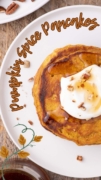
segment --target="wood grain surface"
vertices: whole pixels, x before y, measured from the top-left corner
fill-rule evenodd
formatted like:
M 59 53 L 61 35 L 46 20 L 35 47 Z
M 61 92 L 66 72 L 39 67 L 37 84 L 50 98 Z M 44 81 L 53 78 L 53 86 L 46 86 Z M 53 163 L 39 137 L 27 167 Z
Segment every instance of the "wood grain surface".
M 2 65 L 2 62 L 5 55 L 8 49 L 12 42 L 19 33 L 31 22 L 40 16 L 41 16 L 46 13 L 53 10 L 58 8 L 72 5 L 85 4 L 101 6 L 101 0 L 50 0 L 50 2 L 49 2 L 45 5 L 36 11 L 27 16 L 15 21 L 8 23 L 0 25 L 0 65 Z M 11 150 L 9 151 L 13 151 L 17 148 L 16 147 L 11 140 L 8 135 L 3 125 L 2 120 L 0 120 L 0 147 L 1 145 L 5 145 Z M 48 174 L 50 178 L 50 180 L 78 180 L 77 178 L 63 177 L 65 176 L 58 175 L 54 173 L 47 171 Z M 97 178 L 90 178 L 90 180 L 97 180 L 101 178 L 99 177 Z M 0 159 L 1 162 L 3 160 L 1 159 Z

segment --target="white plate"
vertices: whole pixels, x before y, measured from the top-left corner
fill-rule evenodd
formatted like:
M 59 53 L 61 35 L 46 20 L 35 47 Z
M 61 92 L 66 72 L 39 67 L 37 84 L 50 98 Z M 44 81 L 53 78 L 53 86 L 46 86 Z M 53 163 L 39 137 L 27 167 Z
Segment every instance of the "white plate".
M 89 146 L 78 146 L 74 143 L 70 141 L 60 138 L 54 135 L 45 129 L 41 126 L 37 116 L 35 108 L 33 104 L 33 99 L 31 94 L 33 82 L 28 82 L 28 79 L 33 76 L 34 76 L 38 68 L 46 57 L 48 55 L 55 49 L 61 47 L 65 46 L 69 44 L 79 44 L 92 45 L 96 46 L 101 47 L 101 7 L 89 6 L 72 6 L 59 9 L 49 13 L 41 17 L 30 24 L 22 31 L 14 41 L 10 47 L 7 53 L 3 62 L 1 70 L 0 83 L 0 97 L 1 115 L 5 126 L 11 138 L 15 144 L 19 147 L 18 138 L 21 133 L 22 126 L 14 127 L 18 122 L 24 124 L 28 127 L 34 128 L 36 135 L 41 135 L 44 137 L 40 143 L 33 143 L 36 145 L 33 147 L 27 147 L 26 151 L 27 150 L 30 154 L 30 159 L 41 166 L 53 172 L 63 175 L 73 177 L 94 177 L 101 176 L 101 145 Z M 23 87 L 18 88 L 21 95 L 19 99 L 19 104 L 22 105 L 26 103 L 27 107 L 20 111 L 15 112 L 11 112 L 9 106 L 11 102 L 11 98 L 10 93 L 11 89 L 8 82 L 11 77 L 5 74 L 5 73 L 10 66 L 13 65 L 16 59 L 19 59 L 15 49 L 20 46 L 26 42 L 25 37 L 29 38 L 36 30 L 42 33 L 41 41 L 40 39 L 35 46 L 31 47 L 32 54 L 28 54 L 26 59 L 31 61 L 31 67 L 28 69 L 21 67 L 21 77 L 17 79 L 23 81 Z M 75 26 L 68 27 L 67 29 L 62 29 L 61 32 L 53 31 L 49 30 L 49 34 L 47 37 L 44 33 L 40 25 L 46 21 L 50 24 L 57 20 L 64 20 L 69 17 L 70 18 L 79 16 L 80 12 L 84 13 L 83 14 L 84 18 L 97 18 L 97 21 L 100 25 L 100 26 L 91 31 L 88 30 L 88 27 L 81 27 L 80 29 L 76 29 Z M 77 155 L 83 156 L 84 160 L 81 162 L 76 160 Z M 33 135 L 29 132 L 26 140 L 30 140 Z M 32 126 L 28 123 L 28 119 L 34 121 L 34 125 Z M 20 119 L 19 121 L 15 120 L 18 116 Z M 21 57 L 22 61 L 25 59 Z
M 7 15 L 4 13 L 0 13 L 0 24 L 1 24 L 13 21 L 23 17 L 35 11 L 41 7 L 49 1 L 50 0 L 35 0 L 35 2 L 31 2 L 31 0 L 26 0 L 26 2 L 22 2 L 16 1 L 17 5 L 18 3 L 20 7 L 12 14 L 11 15 Z M 10 0 L 0 0 L 0 6 L 2 6 L 6 8 L 14 1 Z

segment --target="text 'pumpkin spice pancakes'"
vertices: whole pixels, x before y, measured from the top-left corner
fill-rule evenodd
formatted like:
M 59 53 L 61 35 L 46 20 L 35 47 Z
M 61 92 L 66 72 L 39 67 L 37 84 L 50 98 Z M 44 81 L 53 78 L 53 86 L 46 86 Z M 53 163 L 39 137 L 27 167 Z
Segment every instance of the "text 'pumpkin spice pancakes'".
M 70 45 L 56 50 L 46 58 L 40 67 L 36 74 L 33 88 L 32 93 L 34 98 L 34 102 L 39 119 L 42 126 L 56 135 L 62 138 L 76 142 L 79 145 L 84 145 L 101 144 L 101 79 L 101 48 L 91 46 L 79 45 Z

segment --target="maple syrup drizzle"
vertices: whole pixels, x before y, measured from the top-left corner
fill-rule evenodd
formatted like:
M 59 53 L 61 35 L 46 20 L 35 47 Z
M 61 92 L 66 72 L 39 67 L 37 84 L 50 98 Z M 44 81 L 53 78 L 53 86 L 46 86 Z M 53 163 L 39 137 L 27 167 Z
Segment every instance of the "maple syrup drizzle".
M 99 65 L 99 63 L 101 58 L 100 54 L 99 56 L 93 53 L 93 54 L 89 53 L 82 53 L 78 54 L 74 57 L 71 60 L 71 57 L 67 58 L 63 58 L 65 59 L 55 63 L 53 63 L 48 67 L 48 71 L 52 76 L 61 74 L 61 75 L 65 77 L 68 76 L 75 74 L 84 69 L 84 68 L 93 64 Z M 97 94 L 98 95 L 97 89 L 96 87 L 91 85 L 91 84 L 87 82 L 83 83 L 82 82 L 78 82 L 75 84 L 75 88 L 79 91 L 80 91 L 84 88 L 87 91 L 89 91 L 89 93 L 93 93 L 94 95 L 93 100 L 92 98 L 91 103 L 95 103 L 96 104 L 93 109 L 93 111 L 96 111 L 101 105 L 101 100 L 100 98 L 98 102 Z M 48 112 L 47 113 L 44 119 L 44 122 L 47 123 L 52 119 L 58 121 L 58 119 L 60 123 L 62 123 L 67 120 L 68 120 L 73 116 L 67 115 L 69 114 L 59 107 L 56 110 Z M 88 100 L 87 97 L 87 95 L 85 95 L 85 99 Z M 92 78 L 91 76 L 90 78 Z
M 52 75 L 56 75 L 61 74 L 63 76 L 69 76 L 78 72 L 84 69 L 85 67 L 84 62 L 79 59 L 78 56 L 79 55 L 74 55 L 76 56 L 72 58 L 72 56 L 69 58 L 63 58 L 65 59 L 58 62 L 51 64 L 48 68 L 48 72 Z M 78 63 L 78 67 L 77 65 Z
M 73 58 L 72 54 L 69 58 L 66 58 L 65 56 L 64 60 L 60 60 L 59 62 L 53 63 L 48 67 L 48 71 L 51 75 L 55 75 L 62 74 L 64 76 L 69 76 L 73 74 L 75 74 L 80 71 L 84 69 L 86 67 L 94 64 L 99 65 L 100 65 L 101 61 L 101 55 L 98 56 L 98 55 L 94 53 L 90 53 L 88 52 L 86 53 L 82 52 L 84 53 L 80 53 L 76 54 Z
M 79 56 L 79 57 L 85 64 L 89 66 L 89 65 L 93 65 L 94 64 L 98 65 L 98 58 L 99 58 L 97 54 L 91 53 L 81 53 Z
M 75 83 L 74 88 L 76 91 L 82 91 L 83 92 L 84 90 L 84 101 L 87 102 L 87 101 L 92 104 L 93 104 L 93 108 L 92 108 L 89 110 L 93 112 L 96 111 L 100 108 L 101 104 L 101 98 L 99 97 L 98 96 L 98 91 L 96 85 L 94 83 L 92 84 L 87 81 L 86 81 L 82 83 L 82 81 L 79 81 Z M 89 99 L 89 96 L 92 95 L 92 98 Z M 88 79 L 93 78 L 92 76 Z

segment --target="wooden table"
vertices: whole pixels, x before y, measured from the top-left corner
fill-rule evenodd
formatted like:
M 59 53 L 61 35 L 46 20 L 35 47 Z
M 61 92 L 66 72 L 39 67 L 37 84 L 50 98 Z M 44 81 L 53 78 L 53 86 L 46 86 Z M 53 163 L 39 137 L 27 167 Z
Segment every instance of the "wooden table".
M 44 14 L 48 12 L 61 7 L 73 5 L 84 4 L 96 5 L 101 6 L 101 0 L 50 0 L 50 2 L 49 2 L 41 8 L 35 12 L 27 16 L 22 18 L 19 20 L 14 21 L 6 24 L 0 25 L 0 64 L 1 66 L 4 57 L 8 49 L 12 42 L 15 38 L 20 32 L 25 27 L 31 22 L 35 19 Z M 0 146 L 2 146 L 3 145 L 8 147 L 11 152 L 15 150 L 16 148 L 16 147 L 11 140 L 8 135 L 3 125 L 2 120 L 0 120 Z M 75 178 L 73 178 L 66 177 L 59 175 L 58 175 L 54 173 L 47 171 L 48 174 L 51 180 L 71 180 Z M 96 180 L 101 179 L 99 178 L 90 178 Z M 1 161 L 2 161 L 2 157 L 0 160 Z

